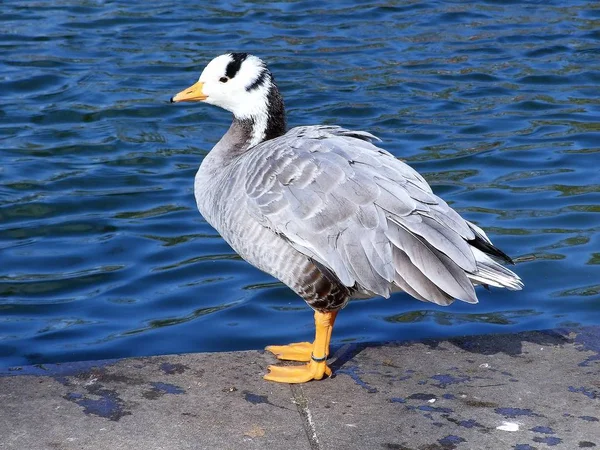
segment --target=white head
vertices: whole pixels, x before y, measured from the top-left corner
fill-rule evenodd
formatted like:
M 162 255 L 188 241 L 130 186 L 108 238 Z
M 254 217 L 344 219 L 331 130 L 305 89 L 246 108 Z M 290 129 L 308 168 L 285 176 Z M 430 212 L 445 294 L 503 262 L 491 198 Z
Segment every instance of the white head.
M 197 83 L 179 93 L 172 98 L 170 102 L 195 101 L 200 101 L 218 106 L 232 112 L 237 120 L 253 122 L 254 133 L 252 145 L 275 136 L 269 136 L 269 121 L 277 116 L 282 116 L 278 120 L 282 121 L 285 129 L 285 119 L 282 101 L 271 74 L 262 60 L 255 56 L 244 53 L 231 53 L 218 56 L 207 65 L 201 74 Z

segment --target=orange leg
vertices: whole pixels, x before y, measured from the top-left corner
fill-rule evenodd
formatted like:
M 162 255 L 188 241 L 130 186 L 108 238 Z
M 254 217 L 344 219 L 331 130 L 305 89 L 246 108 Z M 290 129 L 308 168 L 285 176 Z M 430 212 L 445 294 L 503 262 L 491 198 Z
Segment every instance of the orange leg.
M 271 351 L 280 359 L 300 361 L 308 361 L 308 363 L 300 366 L 268 366 L 269 372 L 264 378 L 271 381 L 290 383 L 301 383 L 315 379 L 318 380 L 322 379 L 325 375 L 330 376 L 331 372 L 330 368 L 326 365 L 326 360 L 329 354 L 329 346 L 334 322 L 338 311 L 322 313 L 316 311 L 314 315 L 316 331 L 313 345 L 307 342 L 301 343 L 297 343 L 284 346 L 270 346 L 265 349 Z

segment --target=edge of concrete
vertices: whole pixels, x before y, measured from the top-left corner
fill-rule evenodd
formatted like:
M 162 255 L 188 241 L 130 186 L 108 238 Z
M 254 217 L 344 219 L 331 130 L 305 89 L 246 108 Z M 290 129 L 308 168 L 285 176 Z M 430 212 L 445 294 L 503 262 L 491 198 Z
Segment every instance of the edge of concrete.
M 230 449 L 246 448 L 327 449 L 480 449 L 593 448 L 600 445 L 600 326 L 421 341 L 353 344 L 338 347 L 329 361 L 335 376 L 326 380 L 299 385 L 269 383 L 261 379 L 267 365 L 277 362 L 272 355 L 258 351 L 173 355 L 28 366 L 0 370 L 0 449 Z

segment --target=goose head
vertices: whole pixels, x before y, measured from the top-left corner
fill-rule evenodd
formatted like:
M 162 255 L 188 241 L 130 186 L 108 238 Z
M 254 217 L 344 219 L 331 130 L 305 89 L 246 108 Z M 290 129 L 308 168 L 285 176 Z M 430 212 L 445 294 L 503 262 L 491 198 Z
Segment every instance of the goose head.
M 172 97 L 170 102 L 202 102 L 218 106 L 231 112 L 235 119 L 251 126 L 253 133 L 251 145 L 255 145 L 260 142 L 280 135 L 285 132 L 285 114 L 283 102 L 271 73 L 264 62 L 258 57 L 244 53 L 228 53 L 215 58 L 205 67 L 196 83 Z

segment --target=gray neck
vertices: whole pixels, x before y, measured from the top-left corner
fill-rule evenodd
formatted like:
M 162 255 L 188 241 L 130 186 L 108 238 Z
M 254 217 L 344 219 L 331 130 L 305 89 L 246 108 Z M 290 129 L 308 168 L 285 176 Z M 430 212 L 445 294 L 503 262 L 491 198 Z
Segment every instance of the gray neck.
M 210 152 L 205 157 L 201 165 L 201 171 L 204 177 L 211 178 L 222 172 L 224 168 L 228 166 L 249 149 L 252 145 L 255 133 L 255 125 L 253 120 L 240 120 L 234 117 L 233 121 L 228 130 Z
M 228 131 L 217 144 L 211 153 L 218 151 L 227 153 L 229 158 L 232 160 L 239 156 L 250 148 L 263 142 L 283 135 L 286 131 L 286 120 L 284 103 L 277 87 L 270 76 L 270 80 L 266 97 L 266 113 L 248 118 L 241 119 L 234 116 L 233 121 Z
M 232 160 L 235 159 L 249 149 L 256 131 L 257 131 L 253 120 L 240 120 L 234 117 L 233 121 L 229 129 L 217 144 L 216 144 L 211 153 L 220 153 Z

